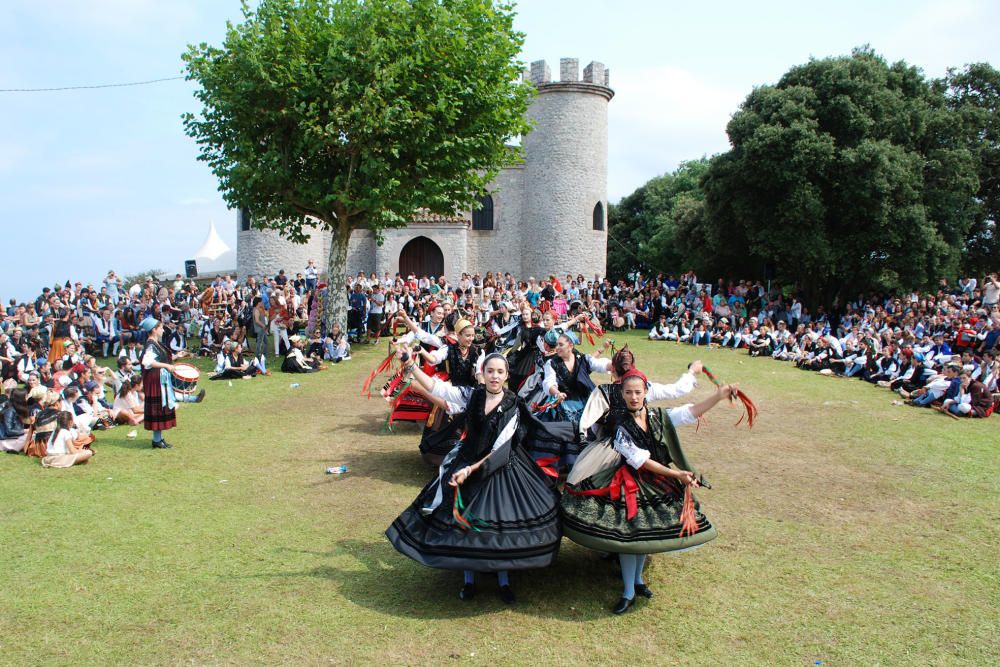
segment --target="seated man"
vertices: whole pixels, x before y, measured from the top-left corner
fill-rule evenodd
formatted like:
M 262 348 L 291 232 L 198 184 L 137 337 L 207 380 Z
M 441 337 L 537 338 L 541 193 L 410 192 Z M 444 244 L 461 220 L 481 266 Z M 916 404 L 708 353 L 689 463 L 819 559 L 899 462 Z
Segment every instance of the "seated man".
M 667 317 L 665 313 L 661 313 L 658 321 L 650 330 L 648 336 L 649 340 L 656 340 L 660 341 L 669 340 L 670 332 L 670 328 L 667 322 Z
M 911 404 L 923 407 L 928 406 L 937 401 L 942 399 L 946 400 L 951 399 L 953 403 L 958 399 L 961 389 L 961 366 L 956 363 L 948 363 L 945 367 L 943 375 L 934 375 L 924 387 L 912 393 Z
M 119 326 L 118 322 L 113 318 L 111 308 L 105 308 L 100 311 L 100 315 L 93 315 L 92 318 L 94 333 L 94 342 L 100 348 L 102 357 L 108 357 L 110 347 L 113 354 L 117 355 L 120 343 Z

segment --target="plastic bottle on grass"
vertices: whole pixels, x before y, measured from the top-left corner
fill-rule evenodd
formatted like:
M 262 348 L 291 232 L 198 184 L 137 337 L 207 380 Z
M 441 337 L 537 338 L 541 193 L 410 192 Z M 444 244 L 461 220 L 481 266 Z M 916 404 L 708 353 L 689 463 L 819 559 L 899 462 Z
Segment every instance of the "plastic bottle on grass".
M 330 467 L 326 469 L 326 474 L 335 475 L 346 473 L 348 471 L 348 467 L 345 464 L 340 466 Z
M 298 388 L 301 386 L 300 383 L 299 383 L 295 382 L 297 383 L 292 383 L 288 386 L 293 389 Z

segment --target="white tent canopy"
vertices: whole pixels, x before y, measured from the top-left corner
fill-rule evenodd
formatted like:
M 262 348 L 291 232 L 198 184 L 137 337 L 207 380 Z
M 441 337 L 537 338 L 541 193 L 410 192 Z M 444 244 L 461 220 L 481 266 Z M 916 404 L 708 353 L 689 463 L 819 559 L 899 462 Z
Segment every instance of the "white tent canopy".
M 221 256 L 232 250 L 219 235 L 213 221 L 211 221 L 208 235 L 201 247 L 194 255 L 195 260 L 205 259 L 212 261 L 219 259 Z
M 197 262 L 198 274 L 202 276 L 235 271 L 236 267 L 236 254 L 217 232 L 214 221 L 210 221 L 209 231 L 207 237 L 202 245 L 192 257 Z

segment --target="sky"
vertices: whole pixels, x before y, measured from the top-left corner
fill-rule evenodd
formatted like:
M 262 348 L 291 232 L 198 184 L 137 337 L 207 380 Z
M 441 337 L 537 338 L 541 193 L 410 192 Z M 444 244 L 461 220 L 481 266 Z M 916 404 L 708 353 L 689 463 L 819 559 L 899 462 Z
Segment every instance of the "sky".
M 1000 4 L 992 0 L 793 2 L 677 2 L 665 0 L 521 0 L 515 25 L 526 34 L 523 61 L 547 60 L 557 75 L 559 57 L 578 57 L 581 69 L 592 60 L 606 63 L 615 95 L 609 106 L 609 201 L 615 202 L 655 176 L 675 169 L 680 162 L 727 151 L 726 123 L 753 87 L 776 82 L 790 67 L 812 59 L 845 54 L 866 43 L 890 61 L 904 60 L 936 78 L 949 68 L 984 61 L 1000 67 L 1000 42 L 994 35 L 1000 20 Z M 142 86 L 54 92 L 0 92 L 0 300 L 34 298 L 42 286 L 69 280 L 97 284 L 110 268 L 123 275 L 154 268 L 177 273 L 203 242 L 213 220 L 225 242 L 236 249 L 236 220 L 217 190 L 217 181 L 205 164 L 197 161 L 197 145 L 182 132 L 181 113 L 199 111 L 192 83 L 176 80 Z M 239 0 L 1 0 L 0 5 L 0 89 L 76 86 L 151 80 L 182 75 L 181 55 L 191 43 L 221 44 L 227 20 L 241 19 Z

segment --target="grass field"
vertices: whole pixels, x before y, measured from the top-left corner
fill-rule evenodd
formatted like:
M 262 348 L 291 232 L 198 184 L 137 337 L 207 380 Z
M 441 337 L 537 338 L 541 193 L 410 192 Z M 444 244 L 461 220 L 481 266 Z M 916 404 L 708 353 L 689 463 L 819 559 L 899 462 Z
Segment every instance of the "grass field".
M 460 574 L 423 568 L 395 552 L 381 533 L 432 475 L 417 452 L 418 429 L 406 424 L 384 431 L 385 403 L 358 397 L 359 385 L 385 348 L 368 349 L 320 374 L 210 383 L 206 403 L 180 407 L 180 427 L 168 434 L 174 450 L 152 451 L 145 433 L 129 442 L 124 426 L 99 435 L 94 460 L 78 469 L 48 470 L 26 457 L 0 455 L 0 663 L 13 665 L 194 664 L 485 664 L 983 665 L 1000 663 L 1000 481 L 1000 417 L 957 422 L 929 410 L 893 406 L 891 393 L 861 382 L 829 378 L 742 354 L 643 341 L 631 339 L 641 368 L 654 379 L 671 382 L 697 353 L 723 381 L 737 381 L 759 405 L 761 416 L 753 431 L 732 427 L 739 413 L 720 405 L 705 426 L 681 431 L 689 455 L 715 487 L 698 495 L 721 536 L 699 551 L 652 557 L 647 579 L 657 596 L 620 618 L 607 613 L 620 591 L 616 567 L 566 540 L 554 567 L 511 577 L 519 602 L 506 608 L 485 578 L 475 601 L 459 601 Z M 349 465 L 344 476 L 325 476 L 327 465 Z M 702 379 L 694 398 L 712 390 Z

